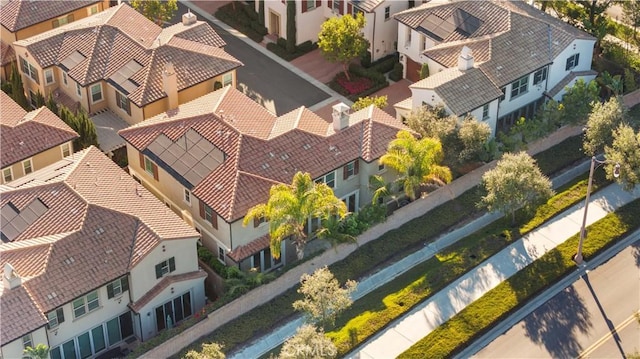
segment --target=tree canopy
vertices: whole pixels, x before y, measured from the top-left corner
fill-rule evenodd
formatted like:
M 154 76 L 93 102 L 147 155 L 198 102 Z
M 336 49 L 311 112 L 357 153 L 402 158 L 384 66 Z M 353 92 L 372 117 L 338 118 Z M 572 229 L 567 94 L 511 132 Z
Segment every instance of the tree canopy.
M 264 218 L 269 224 L 270 246 L 272 255 L 276 258 L 280 257 L 281 242 L 290 236 L 295 245 L 298 259 L 302 259 L 304 255 L 304 249 L 307 239 L 305 227 L 309 218 L 318 218 L 323 221 L 332 216 L 337 216 L 342 219 L 347 213 L 346 205 L 334 195 L 333 190 L 324 183 L 315 183 L 308 173 L 299 172 L 294 175 L 291 185 L 283 184 L 276 184 L 271 187 L 269 199 L 267 203 L 260 204 L 250 209 L 242 222 L 245 226 L 255 218 Z
M 568 88 L 562 99 L 562 103 L 564 122 L 571 124 L 585 124 L 594 104 L 598 102 L 599 88 L 598 84 L 594 81 L 587 83 L 584 80 L 578 79 L 573 86 Z
M 536 164 L 534 159 L 525 152 L 519 153 L 506 153 L 493 169 L 483 174 L 482 183 L 487 193 L 482 198 L 478 206 L 485 207 L 491 212 L 499 211 L 505 214 L 510 214 L 515 223 L 515 212 L 520 208 L 531 209 L 550 198 L 553 194 L 551 181 L 542 173 Z
M 613 144 L 605 146 L 605 153 L 608 163 L 605 168 L 607 174 L 607 178 L 612 180 L 615 179 L 627 190 L 632 190 L 635 185 L 640 184 L 640 131 L 635 134 L 632 127 L 626 124 L 622 124 L 613 132 Z M 613 174 L 615 163 L 620 165 L 619 177 L 615 178 Z
M 222 345 L 215 343 L 202 343 L 202 349 L 200 352 L 193 350 L 188 351 L 184 357 L 186 359 L 225 359 L 226 357 L 222 350 Z
M 380 159 L 380 163 L 393 169 L 399 173 L 399 177 L 397 181 L 404 189 L 406 195 L 413 201 L 420 191 L 420 187 L 429 182 L 441 184 L 448 183 L 452 180 L 452 175 L 449 167 L 439 165 L 443 157 L 442 145 L 438 139 L 430 138 L 416 139 L 409 131 L 401 130 L 397 134 L 395 139 L 391 141 L 388 147 L 388 151 Z
M 333 325 L 338 314 L 351 306 L 353 302 L 350 296 L 357 286 L 356 282 L 352 280 L 347 280 L 343 288 L 326 266 L 316 270 L 313 274 L 302 274 L 300 281 L 301 285 L 297 292 L 303 295 L 303 299 L 295 301 L 293 304 L 294 309 L 305 313 L 309 321 L 313 323 L 319 323 L 323 329 Z
M 362 31 L 365 25 L 366 21 L 362 13 L 358 13 L 355 18 L 349 14 L 339 17 L 331 17 L 322 24 L 320 32 L 318 36 L 318 46 L 322 54 L 328 61 L 342 63 L 344 73 L 347 79 L 350 80 L 348 69 L 350 62 L 363 54 L 368 49 L 369 45 Z
M 370 105 L 374 105 L 380 109 L 384 109 L 388 104 L 388 98 L 385 94 L 381 96 L 374 96 L 372 97 L 368 96 L 359 98 L 351 107 L 353 111 L 357 111 L 369 107 Z
M 131 0 L 131 6 L 150 20 L 160 26 L 162 26 L 172 18 L 176 10 L 177 12 L 177 0 Z
M 285 341 L 279 354 L 277 359 L 328 359 L 335 358 L 337 354 L 337 349 L 331 340 L 325 336 L 324 331 L 308 324 L 306 324 L 299 328 L 294 336 Z
M 592 156 L 603 151 L 606 144 L 609 145 L 613 142 L 613 131 L 622 123 L 626 121 L 626 111 L 621 98 L 613 97 L 604 103 L 597 102 L 589 115 L 586 128 L 583 145 L 584 150 L 587 155 Z

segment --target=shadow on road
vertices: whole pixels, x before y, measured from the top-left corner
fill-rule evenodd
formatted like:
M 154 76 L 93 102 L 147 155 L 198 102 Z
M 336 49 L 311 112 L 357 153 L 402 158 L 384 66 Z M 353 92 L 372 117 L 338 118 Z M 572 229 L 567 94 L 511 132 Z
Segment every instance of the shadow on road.
M 636 241 L 631 245 L 633 257 L 635 258 L 635 262 L 636 266 L 640 267 L 640 241 Z
M 560 358 L 575 357 L 582 349 L 576 338 L 577 331 L 587 333 L 588 329 L 592 327 L 590 315 L 582 299 L 573 287 L 569 287 L 564 290 L 528 316 L 524 321 L 525 335 L 533 341 L 534 343 L 544 345 L 551 357 Z
M 619 350 L 622 358 L 626 358 L 626 354 L 620 344 L 621 340 L 613 323 L 608 317 L 602 306 L 594 289 L 592 286 L 588 277 L 588 273 L 584 273 L 586 274 L 582 277 L 585 282 L 597 305 L 606 323 Z

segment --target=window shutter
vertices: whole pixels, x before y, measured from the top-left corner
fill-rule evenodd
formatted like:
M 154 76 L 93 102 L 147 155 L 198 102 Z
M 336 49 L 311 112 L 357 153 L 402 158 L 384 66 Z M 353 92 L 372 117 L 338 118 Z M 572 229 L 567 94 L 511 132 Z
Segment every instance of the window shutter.
M 308 12 L 307 11 L 307 0 L 302 0 L 302 13 Z
M 203 219 L 205 219 L 205 211 L 204 204 L 200 199 L 199 201 L 199 207 L 200 217 Z
M 107 285 L 108 300 L 114 297 L 113 286 L 111 283 Z
M 122 292 L 128 291 L 129 289 L 128 276 L 127 278 L 126 276 L 121 278 L 121 282 Z
M 359 161 L 357 158 L 354 162 L 354 175 L 357 175 L 359 172 Z
M 30 69 L 34 71 L 31 71 L 31 72 L 33 76 L 34 81 L 37 83 L 35 84 L 39 84 L 39 75 L 38 71 L 37 71 L 33 68 Z
M 64 316 L 64 312 L 63 308 L 59 308 L 57 309 L 56 310 L 56 315 L 58 319 L 58 324 L 59 324 L 63 323 L 65 319 Z
M 253 221 L 254 227 L 255 228 L 259 226 L 260 222 L 258 217 L 254 217 Z
M 139 156 L 140 166 L 142 169 L 145 169 L 144 156 L 141 152 L 139 152 Z
M 169 257 L 169 271 L 171 272 L 175 271 L 175 257 L 171 257 L 170 259 Z
M 339 10 L 339 14 L 342 15 L 344 14 L 344 5 L 341 1 L 337 0 L 334 0 L 338 3 L 337 4 Z
M 152 164 L 154 180 L 158 181 L 159 180 L 158 173 L 158 168 L 156 164 Z
M 575 62 L 575 66 L 577 67 L 579 63 L 579 55 L 581 54 L 577 53 L 576 56 Z
M 331 9 L 332 7 L 332 0 L 328 0 L 328 4 L 327 2 L 329 8 Z
M 155 265 L 156 278 L 158 279 L 162 277 L 162 263 Z
M 322 7 L 321 6 L 322 1 L 320 0 L 316 0 L 316 8 Z
M 353 7 L 351 3 L 348 3 L 347 6 L 347 13 L 351 15 L 353 15 Z
M 217 213 L 216 215 L 216 213 L 212 211 L 212 214 L 211 223 L 213 227 L 213 228 L 218 229 Z
M 343 180 L 346 180 L 348 177 L 348 166 L 346 165 L 344 166 L 343 167 Z

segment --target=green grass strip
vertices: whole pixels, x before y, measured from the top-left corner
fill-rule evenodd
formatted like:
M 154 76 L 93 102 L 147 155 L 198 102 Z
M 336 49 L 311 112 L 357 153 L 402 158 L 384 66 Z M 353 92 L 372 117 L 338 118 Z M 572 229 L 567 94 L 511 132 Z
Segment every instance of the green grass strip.
M 576 268 L 572 258 L 575 252 L 579 238 L 577 234 L 529 265 L 468 306 L 399 356 L 403 359 L 418 358 L 445 358 L 453 356 L 501 320 L 524 304 L 531 298 Z M 615 243 L 640 226 L 640 200 L 635 200 L 603 218 L 589 227 L 589 239 L 584 242 L 583 253 L 587 260 Z
M 588 175 L 584 174 L 568 184 L 558 189 L 558 193 L 545 204 L 538 208 L 533 218 L 527 219 L 521 212 L 518 217 L 518 226 L 512 226 L 510 219 L 503 218 L 464 238 L 389 282 L 361 298 L 342 314 L 336 323 L 337 329 L 327 332 L 327 336 L 333 340 L 339 355 L 344 355 L 395 320 L 472 269 L 510 244 L 580 201 L 584 198 L 588 182 Z M 605 178 L 604 171 L 600 171 L 594 179 L 593 188 L 594 193 L 608 183 Z

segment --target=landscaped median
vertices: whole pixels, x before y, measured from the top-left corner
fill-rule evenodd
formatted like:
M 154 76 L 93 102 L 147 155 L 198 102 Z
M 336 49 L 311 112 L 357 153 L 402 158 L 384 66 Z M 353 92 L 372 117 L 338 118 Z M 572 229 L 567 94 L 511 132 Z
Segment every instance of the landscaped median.
M 440 358 L 451 357 L 504 318 L 524 304 L 530 299 L 560 279 L 576 267 L 572 259 L 580 236 L 576 234 L 485 294 L 403 353 L 399 358 Z M 635 200 L 609 214 L 589 227 L 589 239 L 584 242 L 583 255 L 587 260 L 615 243 L 636 229 L 640 227 L 640 200 Z
M 337 330 L 326 332 L 337 347 L 339 355 L 343 355 L 351 351 L 395 320 L 475 267 L 507 246 L 582 200 L 586 192 L 588 178 L 586 174 L 559 189 L 557 194 L 546 203 L 538 208 L 533 218 L 527 219 L 520 212 L 517 226 L 512 226 L 510 219 L 503 218 L 464 238 L 386 284 L 357 300 L 349 309 L 342 313 L 337 323 Z M 604 171 L 594 177 L 593 192 L 597 191 L 609 183 L 604 178 Z

